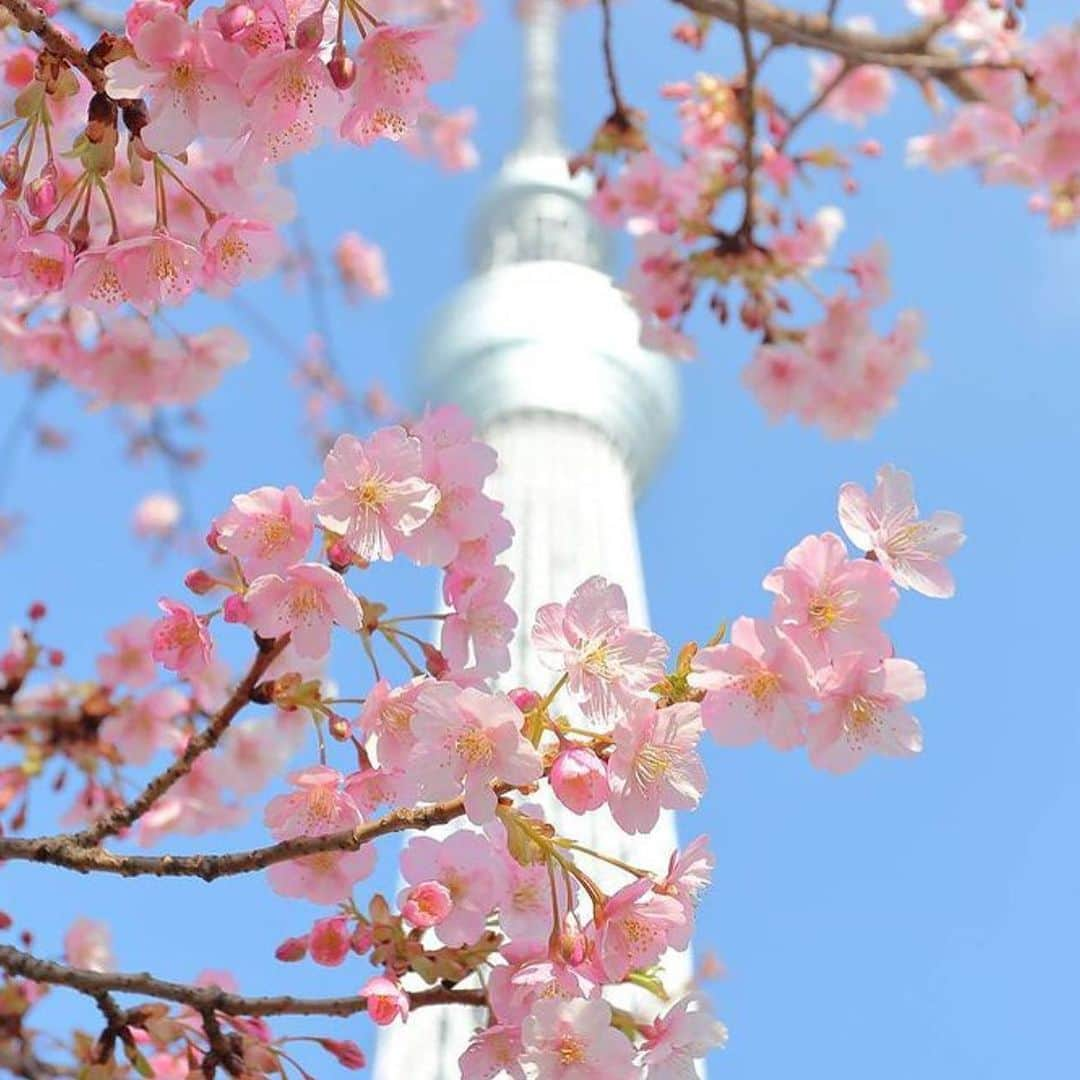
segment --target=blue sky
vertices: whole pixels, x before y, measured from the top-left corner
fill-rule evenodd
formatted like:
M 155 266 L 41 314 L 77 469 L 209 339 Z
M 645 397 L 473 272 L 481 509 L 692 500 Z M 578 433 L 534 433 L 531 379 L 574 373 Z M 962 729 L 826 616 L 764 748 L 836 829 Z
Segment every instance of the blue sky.
M 912 378 L 897 409 L 866 442 L 832 443 L 793 425 L 770 428 L 737 380 L 751 343 L 740 331 L 698 320 L 702 359 L 684 369 L 684 430 L 640 507 L 641 539 L 655 627 L 674 642 L 705 636 L 721 618 L 767 612 L 760 579 L 804 533 L 835 528 L 835 489 L 848 478 L 869 484 L 877 465 L 891 461 L 914 472 L 923 509 L 952 508 L 964 514 L 970 542 L 955 561 L 959 596 L 947 604 L 905 594 L 892 627 L 898 650 L 925 667 L 930 691 L 920 710 L 928 747 L 919 761 L 873 763 L 846 779 L 816 773 L 802 756 L 707 748 L 712 788 L 682 834 L 710 833 L 718 856 L 716 883 L 700 910 L 699 948 L 717 951 L 730 973 L 710 991 L 733 1036 L 713 1075 L 753 1080 L 792 1075 L 847 1079 L 1060 1077 L 1074 1058 L 1075 971 L 1080 964 L 1075 828 L 1080 815 L 1078 696 L 1072 618 L 1080 599 L 1072 566 L 1080 517 L 1075 498 L 1080 426 L 1079 250 L 1074 234 L 1050 236 L 1016 191 L 982 188 L 966 173 L 940 177 L 902 167 L 902 139 L 927 127 L 926 109 L 905 87 L 891 116 L 868 129 L 889 147 L 888 157 L 861 170 L 862 192 L 849 199 L 823 186 L 799 195 L 805 209 L 839 200 L 848 216 L 847 252 L 884 235 L 892 246 L 895 301 L 924 311 L 932 368 Z M 515 134 L 516 28 L 500 4 L 476 33 L 444 102 L 479 106 L 479 172 L 449 178 L 387 146 L 367 153 L 330 148 L 296 164 L 310 234 L 325 249 L 344 228 L 354 228 L 387 247 L 394 293 L 383 305 L 333 311 L 336 348 L 355 386 L 376 377 L 404 397 L 419 327 L 464 273 L 464 233 L 470 207 Z M 33 598 L 49 601 L 48 638 L 66 649 L 74 672 L 89 673 L 104 630 L 177 588 L 187 560 L 153 561 L 127 537 L 126 519 L 140 495 L 167 482 L 163 472 L 125 464 L 116 427 L 59 391 L 47 404 L 48 419 L 73 426 L 74 452 L 59 457 L 19 456 L 9 498 L 28 518 L 20 543 L 0 558 L 0 619 L 14 622 Z M 274 897 L 258 879 L 216 884 L 98 881 L 27 866 L 7 866 L 0 877 L 0 904 L 37 929 L 42 952 L 57 953 L 61 927 L 80 912 L 112 922 L 120 965 L 183 979 L 206 967 L 232 967 L 248 992 L 348 993 L 367 976 L 358 966 L 336 970 L 275 964 L 273 946 L 306 926 L 316 909 Z M 250 364 L 229 374 L 205 409 L 210 460 L 194 483 L 193 511 L 204 522 L 234 493 L 263 483 L 312 485 L 318 466 L 299 433 L 299 409 L 283 359 L 256 339 Z M 722 36 L 699 57 L 667 44 L 671 8 L 636 1 L 617 8 L 617 46 L 630 100 L 663 117 L 654 86 L 698 69 L 735 70 L 734 53 Z M 604 112 L 596 11 L 572 16 L 566 40 L 567 129 L 578 147 Z M 310 324 L 304 298 L 267 283 L 247 293 L 297 343 Z M 426 610 L 433 581 L 401 568 L 383 577 L 399 610 Z M 780 84 L 802 100 L 803 60 L 781 57 Z M 22 383 L 0 382 L 0 426 L 22 401 Z M 186 317 L 195 326 L 220 317 L 250 329 L 233 310 L 196 306 Z M 264 841 L 257 823 L 212 842 L 223 849 Z M 358 1019 L 323 1026 L 368 1044 L 370 1028 Z M 59 992 L 49 1011 L 57 1024 L 85 1011 Z M 869 6 L 887 24 L 901 19 L 884 0 Z M 389 888 L 391 861 L 385 858 L 372 887 Z M 337 1074 L 312 1058 L 317 1076 Z

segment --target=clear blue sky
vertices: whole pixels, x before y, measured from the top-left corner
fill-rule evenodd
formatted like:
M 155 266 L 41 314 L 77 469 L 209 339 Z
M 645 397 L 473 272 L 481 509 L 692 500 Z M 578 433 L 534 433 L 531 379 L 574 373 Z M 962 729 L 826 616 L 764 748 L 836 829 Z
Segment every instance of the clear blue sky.
M 1080 375 L 1080 250 L 1074 235 L 1049 236 L 1015 190 L 983 189 L 965 173 L 940 177 L 903 168 L 902 139 L 926 127 L 918 95 L 905 87 L 893 115 L 868 130 L 890 147 L 887 159 L 862 170 L 863 192 L 846 201 L 852 247 L 885 235 L 892 246 L 896 297 L 926 313 L 932 369 L 914 377 L 898 408 L 865 443 L 832 443 L 794 425 L 770 429 L 737 381 L 750 344 L 744 334 L 699 320 L 703 359 L 684 370 L 685 420 L 679 442 L 640 506 L 641 539 L 656 628 L 674 642 L 705 636 L 720 619 L 768 608 L 759 580 L 804 533 L 835 528 L 835 489 L 848 478 L 869 483 L 878 464 L 891 461 L 914 472 L 923 508 L 956 508 L 966 519 L 970 541 L 955 562 L 959 597 L 947 604 L 906 595 L 892 627 L 899 651 L 925 667 L 931 689 L 921 709 L 927 752 L 916 762 L 876 762 L 841 780 L 814 772 L 802 756 L 708 748 L 712 785 L 700 811 L 682 823 L 685 837 L 708 830 L 718 854 L 717 882 L 700 910 L 699 947 L 721 954 L 730 974 L 710 990 L 733 1035 L 714 1075 L 750 1080 L 805 1076 L 842 1080 L 1059 1078 L 1075 1060 L 1075 972 L 1080 966 L 1076 826 L 1080 813 L 1074 613 Z M 387 146 L 366 154 L 332 148 L 297 164 L 314 240 L 326 248 L 343 228 L 355 228 L 387 247 L 395 294 L 381 306 L 334 310 L 335 343 L 356 386 L 376 376 L 401 394 L 419 326 L 464 273 L 464 232 L 469 208 L 514 136 L 518 46 L 505 5 L 496 4 L 468 47 L 466 64 L 441 100 L 480 107 L 480 172 L 449 178 Z M 0 618 L 13 622 L 36 597 L 50 601 L 49 640 L 66 648 L 75 672 L 89 673 L 104 630 L 177 588 L 186 560 L 151 561 L 127 536 L 126 520 L 139 495 L 166 482 L 163 473 L 124 464 L 116 428 L 58 392 L 47 415 L 74 426 L 75 452 L 55 458 L 21 455 L 10 497 L 29 517 L 20 545 L 0 559 Z M 110 920 L 120 964 L 183 980 L 204 967 L 232 967 L 248 992 L 347 993 L 367 977 L 360 964 L 336 970 L 275 964 L 273 946 L 306 926 L 316 909 L 274 897 L 259 879 L 217 884 L 97 881 L 31 867 L 9 865 L 0 875 L 0 905 L 38 929 L 43 952 L 57 953 L 61 927 L 79 913 Z M 209 462 L 195 481 L 194 510 L 203 522 L 234 493 L 263 483 L 311 485 L 318 469 L 302 438 L 285 362 L 255 338 L 255 356 L 207 402 Z M 735 69 L 732 49 L 719 43 L 697 58 L 666 43 L 671 7 L 635 2 L 617 7 L 617 46 L 631 101 L 661 115 L 653 87 L 699 68 Z M 604 109 L 595 10 L 572 17 L 566 44 L 567 128 L 579 146 Z M 296 342 L 309 325 L 305 299 L 268 284 L 247 294 Z M 421 610 L 430 602 L 431 578 L 391 571 L 386 586 L 399 609 Z M 10 378 L 0 384 L 0 425 L 19 406 L 24 387 Z M 258 818 L 250 828 L 212 840 L 223 849 L 264 841 Z M 369 1043 L 370 1027 L 358 1019 L 322 1027 Z M 59 1022 L 83 1009 L 59 992 L 50 1013 Z M 782 83 L 802 92 L 803 64 L 790 61 Z M 800 196 L 807 210 L 838 195 L 823 188 Z M 389 888 L 389 858 L 373 884 Z M 338 1073 L 311 1057 L 320 1078 Z M 882 0 L 870 8 L 900 16 Z M 192 326 L 212 317 L 197 307 Z

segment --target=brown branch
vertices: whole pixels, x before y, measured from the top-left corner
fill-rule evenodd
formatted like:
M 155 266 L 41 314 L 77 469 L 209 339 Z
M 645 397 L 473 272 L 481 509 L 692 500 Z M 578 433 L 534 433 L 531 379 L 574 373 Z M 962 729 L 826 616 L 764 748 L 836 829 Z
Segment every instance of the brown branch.
M 465 812 L 462 797 L 418 809 L 399 809 L 367 824 L 319 836 L 303 836 L 255 849 L 219 855 L 203 854 L 188 856 L 169 855 L 153 856 L 119 855 L 100 848 L 80 845 L 76 837 L 0 838 L 0 859 L 36 862 L 85 873 L 100 872 L 124 876 L 195 877 L 207 882 L 223 877 L 258 871 L 282 862 L 324 852 L 353 851 L 385 835 L 408 830 L 426 830 L 458 818 Z M 501 794 L 510 790 L 505 784 L 495 788 Z
M 107 993 L 136 994 L 189 1006 L 204 1015 L 208 1012 L 217 1012 L 233 1017 L 276 1016 L 287 1015 L 347 1017 L 366 1010 L 366 1001 L 359 996 L 313 999 L 296 998 L 290 995 L 251 997 L 226 992 L 215 986 L 196 986 L 163 980 L 148 973 L 101 973 L 71 967 L 37 957 L 11 946 L 0 946 L 0 967 L 9 973 L 40 983 L 67 987 L 96 998 Z M 439 987 L 408 993 L 411 1009 L 435 1005 L 458 1005 L 483 1006 L 486 1000 L 483 990 Z
M 744 213 L 738 232 L 747 243 L 752 243 L 754 220 L 754 197 L 756 156 L 754 148 L 756 129 L 755 87 L 758 67 L 754 54 L 747 9 L 748 0 L 738 0 L 738 29 L 743 55 L 745 72 L 742 90 L 742 105 L 744 136 L 743 147 L 743 167 Z
M 111 811 L 86 830 L 60 840 L 77 845 L 90 847 L 132 825 L 174 784 L 189 772 L 199 756 L 216 745 L 236 715 L 251 699 L 252 692 L 263 675 L 289 642 L 289 635 L 284 635 L 277 640 L 261 646 L 247 673 L 237 686 L 225 704 L 202 732 L 190 739 L 180 756 L 166 769 L 150 780 L 140 794 L 126 804 Z M 4 4 L 10 0 L 0 0 Z
M 955 53 L 934 44 L 934 39 L 948 24 L 948 19 L 928 19 L 903 32 L 890 34 L 856 30 L 832 24 L 825 13 L 809 14 L 780 7 L 766 0 L 673 0 L 678 4 L 700 14 L 738 27 L 743 17 L 751 30 L 764 34 L 777 44 L 802 46 L 834 54 L 856 64 L 875 64 L 899 70 L 919 79 L 934 78 L 963 100 L 977 100 L 981 96 L 965 76 L 972 70 L 1003 65 L 967 62 Z
M 822 86 L 817 94 L 797 113 L 790 117 L 787 122 L 787 129 L 777 146 L 778 152 L 784 152 L 794 135 L 813 114 L 824 104 L 827 99 L 852 72 L 855 68 L 847 63 L 843 63 L 833 76 Z
M 45 13 L 27 0 L 0 0 L 0 6 L 7 10 L 22 31 L 37 36 L 49 52 L 69 63 L 84 75 L 95 91 L 104 92 L 106 83 L 105 72 L 92 63 L 87 52 L 78 45 L 68 33 L 53 23 Z
M 606 77 L 613 104 L 613 110 L 611 119 L 622 125 L 631 124 L 630 113 L 622 94 L 615 61 L 613 39 L 613 18 L 611 8 L 611 0 L 601 0 L 602 16 L 602 48 Z

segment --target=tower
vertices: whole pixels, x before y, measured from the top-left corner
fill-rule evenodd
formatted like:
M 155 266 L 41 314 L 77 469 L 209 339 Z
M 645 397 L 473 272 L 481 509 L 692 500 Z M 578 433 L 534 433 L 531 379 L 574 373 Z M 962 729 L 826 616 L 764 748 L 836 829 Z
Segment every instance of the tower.
M 529 633 L 537 607 L 549 601 L 565 601 L 581 582 L 597 573 L 624 587 L 632 624 L 647 625 L 646 600 L 634 518 L 634 501 L 675 432 L 678 415 L 677 383 L 668 361 L 640 347 L 638 317 L 610 279 L 611 240 L 587 209 L 590 187 L 585 177 L 570 178 L 559 138 L 557 61 L 559 0 L 531 0 L 524 26 L 524 130 L 521 144 L 504 164 L 476 213 L 471 239 L 472 275 L 436 316 L 422 352 L 418 385 L 423 401 L 456 403 L 472 416 L 484 438 L 499 452 L 499 469 L 487 491 L 502 502 L 516 532 L 513 548 L 501 558 L 515 574 L 509 601 L 521 617 L 504 686 L 529 685 L 543 690 L 553 677 L 530 653 Z M 479 1019 L 470 1010 L 420 1009 L 405 1023 L 382 1031 L 375 1067 L 376 1080 L 457 1080 L 457 1060 Z M 636 864 L 663 869 L 676 841 L 673 815 L 665 811 L 653 833 L 630 840 L 614 827 L 606 810 L 579 817 L 554 804 L 548 807 L 551 819 L 564 834 Z M 593 863 L 588 867 L 602 886 L 614 889 L 628 881 L 620 872 Z M 664 962 L 675 983 L 690 976 L 687 954 L 672 954 Z M 622 837 L 625 850 L 611 848 Z

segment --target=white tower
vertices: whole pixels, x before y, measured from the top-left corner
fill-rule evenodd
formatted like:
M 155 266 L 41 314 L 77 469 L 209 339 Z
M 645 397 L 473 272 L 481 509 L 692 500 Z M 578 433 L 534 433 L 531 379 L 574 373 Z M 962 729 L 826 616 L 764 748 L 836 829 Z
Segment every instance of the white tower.
M 476 422 L 483 436 L 499 453 L 499 469 L 489 488 L 517 530 L 513 547 L 503 558 L 515 575 L 509 601 L 521 617 L 504 686 L 548 687 L 553 676 L 530 655 L 529 633 L 538 606 L 565 599 L 588 576 L 601 574 L 625 589 L 633 624 L 647 625 L 647 608 L 632 504 L 675 432 L 678 415 L 677 383 L 669 362 L 640 347 L 638 317 L 610 280 L 610 240 L 586 207 L 591 188 L 585 178 L 571 179 L 558 135 L 557 67 L 559 0 L 531 0 L 525 21 L 524 135 L 519 149 L 506 161 L 476 215 L 472 235 L 473 274 L 435 318 L 422 355 L 418 385 L 423 401 L 458 403 Z M 458 1080 L 457 1060 L 480 1019 L 469 1009 L 425 1009 L 380 1034 L 375 1080 Z M 559 832 L 635 864 L 662 870 L 676 843 L 674 816 L 665 812 L 651 835 L 630 839 L 615 828 L 606 810 L 579 818 L 554 803 L 547 808 Z M 663 962 L 674 989 L 689 979 L 689 956 L 671 953 Z M 592 861 L 587 871 L 611 890 L 627 883 L 626 875 Z

